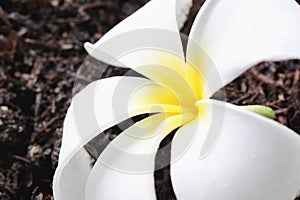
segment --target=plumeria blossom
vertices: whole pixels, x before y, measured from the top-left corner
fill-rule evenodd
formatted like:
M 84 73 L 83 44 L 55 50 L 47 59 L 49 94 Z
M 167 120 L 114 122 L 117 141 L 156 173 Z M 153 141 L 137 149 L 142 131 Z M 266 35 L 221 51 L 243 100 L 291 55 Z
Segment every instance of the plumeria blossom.
M 160 143 L 171 131 L 176 130 L 171 149 L 171 175 L 172 183 L 177 199 L 199 199 L 226 200 L 249 199 L 262 200 L 267 199 L 278 200 L 295 198 L 300 188 L 300 137 L 290 129 L 272 120 L 244 108 L 209 98 L 218 90 L 255 64 L 267 60 L 279 60 L 300 58 L 300 7 L 294 0 L 207 0 L 199 12 L 194 22 L 184 51 L 179 31 L 187 17 L 188 12 L 192 4 L 192 0 L 152 0 L 139 10 L 113 28 L 94 44 L 86 43 L 85 48 L 91 56 L 101 61 L 121 67 L 127 67 L 139 73 L 144 77 L 119 76 L 102 79 L 91 83 L 74 97 L 64 123 L 62 146 L 53 185 L 55 199 L 89 200 L 96 199 L 112 200 L 119 199 L 156 199 L 153 174 L 154 170 L 155 155 Z M 105 148 L 93 166 L 84 145 L 105 130 L 131 117 L 147 113 L 153 113 L 127 128 Z

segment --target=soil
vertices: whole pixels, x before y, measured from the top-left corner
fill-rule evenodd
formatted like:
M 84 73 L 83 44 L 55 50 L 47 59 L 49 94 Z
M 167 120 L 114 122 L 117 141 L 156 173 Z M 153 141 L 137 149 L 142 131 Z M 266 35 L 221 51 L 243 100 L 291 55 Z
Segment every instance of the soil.
M 106 32 L 117 23 L 146 3 L 148 0 L 102 0 L 98 1 L 84 0 L 0 0 L 0 150 L 0 199 L 21 199 L 48 200 L 52 199 L 52 179 L 57 163 L 61 141 L 63 120 L 71 100 L 76 73 L 87 54 L 83 48 L 84 41 L 95 42 Z M 255 66 L 231 83 L 225 88 L 227 101 L 238 105 L 251 104 L 260 104 L 272 107 L 276 113 L 276 120 L 300 134 L 300 87 L 299 83 L 300 73 L 300 60 L 291 60 L 281 62 L 264 62 Z M 175 199 L 170 179 L 169 166 L 155 172 L 156 193 L 159 199 Z M 187 35 L 194 17 L 204 1 L 197 0 L 183 31 Z M 124 73 L 124 71 L 112 68 L 104 76 L 110 76 Z M 112 128 L 107 134 L 113 139 L 118 131 Z M 158 155 L 156 159 L 169 159 L 169 151 L 162 155 Z M 170 142 L 172 138 L 172 133 L 163 141 L 162 146 Z

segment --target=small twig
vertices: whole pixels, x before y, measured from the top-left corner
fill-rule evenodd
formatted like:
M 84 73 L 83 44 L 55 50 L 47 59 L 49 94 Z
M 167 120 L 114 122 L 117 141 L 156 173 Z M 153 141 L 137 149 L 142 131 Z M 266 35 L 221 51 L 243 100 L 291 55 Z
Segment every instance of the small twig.
M 18 160 L 22 161 L 28 164 L 31 164 L 31 162 L 27 159 L 23 157 L 17 155 L 13 155 L 14 158 Z
M 264 75 L 257 72 L 257 69 L 256 71 L 253 67 L 250 71 L 250 72 L 254 77 L 256 80 L 261 81 L 267 84 L 273 84 L 275 83 L 274 80 L 273 80 L 270 78 Z
M 297 69 L 294 76 L 293 85 L 294 88 L 297 88 L 299 83 L 300 75 L 300 71 Z
M 286 114 L 288 112 L 289 108 L 280 108 L 282 109 L 275 110 L 275 114 Z
M 256 89 L 253 93 L 253 95 L 250 99 L 249 102 L 252 102 L 256 99 L 260 92 L 257 90 Z
M 79 7 L 78 12 L 80 13 L 84 13 L 86 10 L 98 7 L 104 6 L 105 4 L 104 5 L 102 1 L 99 1 L 95 2 L 87 3 Z
M 29 38 L 25 38 L 24 42 L 30 44 L 32 44 L 44 46 L 51 48 L 58 48 L 58 45 L 56 44 L 51 43 L 47 42 L 46 43 L 43 41 L 41 41 Z

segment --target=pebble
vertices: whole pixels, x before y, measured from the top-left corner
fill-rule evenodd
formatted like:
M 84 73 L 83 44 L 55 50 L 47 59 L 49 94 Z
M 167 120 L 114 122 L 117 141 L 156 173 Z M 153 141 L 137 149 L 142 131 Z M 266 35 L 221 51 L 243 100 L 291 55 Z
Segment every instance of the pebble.
M 57 0 L 53 0 L 52 2 L 51 0 L 51 4 L 53 7 L 57 7 L 59 5 L 59 1 Z
M 5 112 L 7 112 L 9 108 L 6 106 L 1 106 L 0 109 Z

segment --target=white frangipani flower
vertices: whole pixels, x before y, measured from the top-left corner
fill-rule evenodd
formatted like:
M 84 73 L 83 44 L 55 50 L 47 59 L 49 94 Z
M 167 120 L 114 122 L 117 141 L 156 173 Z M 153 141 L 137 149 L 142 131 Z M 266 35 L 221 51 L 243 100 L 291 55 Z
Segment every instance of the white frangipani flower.
M 129 67 L 147 78 L 127 76 L 106 78 L 92 83 L 75 96 L 69 109 L 64 123 L 63 138 L 58 167 L 53 182 L 54 196 L 56 200 L 83 200 L 102 199 L 106 200 L 125 199 L 156 199 L 153 174 L 155 154 L 163 138 L 172 131 L 178 129 L 172 142 L 171 159 L 171 174 L 172 182 L 177 199 L 234 200 L 242 199 L 257 200 L 270 199 L 274 200 L 293 199 L 300 190 L 300 137 L 295 132 L 272 120 L 237 106 L 209 98 L 218 90 L 255 64 L 265 60 L 276 60 L 300 58 L 300 7 L 294 0 L 207 0 L 196 17 L 189 36 L 186 51 L 184 52 L 179 30 L 184 25 L 192 0 L 152 0 L 138 11 L 120 23 L 107 33 L 95 44 L 86 43 L 85 47 L 90 55 L 101 61 L 121 67 Z M 90 158 L 84 147 L 93 137 L 130 117 L 146 113 L 154 113 L 126 129 L 106 147 L 92 168 L 90 164 Z

